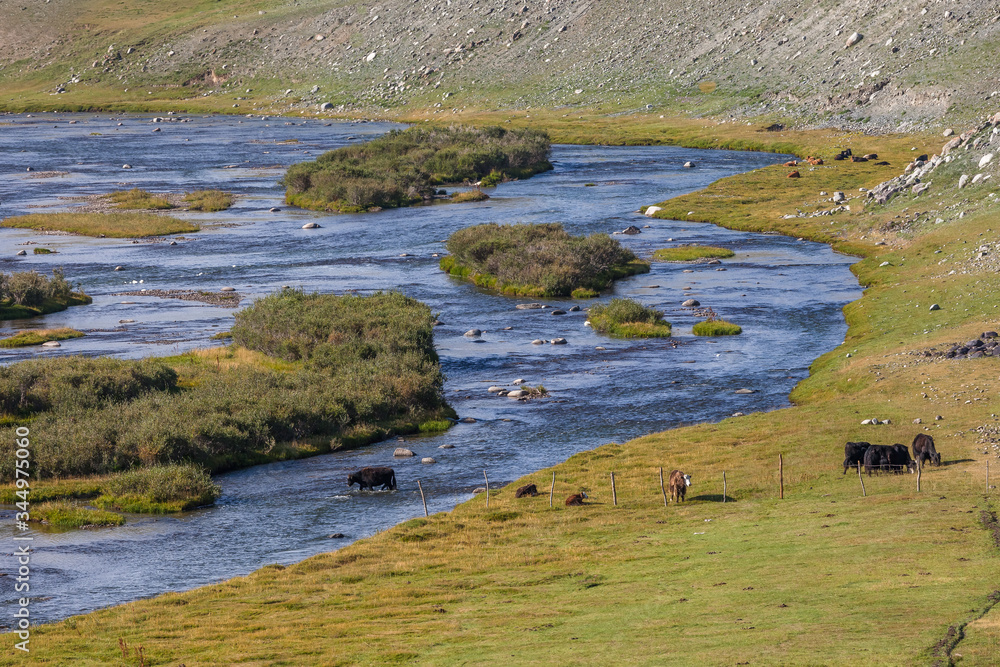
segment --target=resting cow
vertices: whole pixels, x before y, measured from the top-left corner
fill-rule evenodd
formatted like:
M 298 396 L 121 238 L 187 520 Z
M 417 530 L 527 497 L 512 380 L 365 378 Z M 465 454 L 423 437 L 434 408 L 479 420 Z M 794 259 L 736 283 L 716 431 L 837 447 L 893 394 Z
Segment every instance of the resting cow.
M 588 498 L 587 494 L 581 491 L 580 493 L 572 495 L 567 498 L 565 502 L 566 506 L 580 506 L 584 505 L 583 500 Z
M 515 498 L 520 498 L 529 496 L 533 497 L 538 495 L 538 493 L 536 485 L 532 483 L 523 486 L 517 489 L 515 493 Z
M 360 491 L 368 488 L 374 490 L 377 485 L 381 485 L 382 490 L 392 490 L 396 489 L 396 482 L 394 470 L 388 467 L 366 467 L 354 473 L 349 474 L 347 480 L 349 487 L 356 483 L 359 484 Z
M 669 476 L 669 487 L 671 499 L 675 502 L 680 502 L 684 501 L 687 487 L 691 485 L 691 476 L 678 470 L 673 470 Z
M 847 442 L 845 446 L 845 458 L 843 463 L 844 475 L 849 467 L 857 467 L 859 463 L 863 463 L 865 453 L 871 445 L 866 442 Z
M 941 466 L 941 455 L 936 451 L 934 442 L 932 437 L 923 433 L 919 433 L 914 439 L 912 445 L 913 453 L 919 465 L 922 466 L 925 461 L 929 460 L 936 466 Z

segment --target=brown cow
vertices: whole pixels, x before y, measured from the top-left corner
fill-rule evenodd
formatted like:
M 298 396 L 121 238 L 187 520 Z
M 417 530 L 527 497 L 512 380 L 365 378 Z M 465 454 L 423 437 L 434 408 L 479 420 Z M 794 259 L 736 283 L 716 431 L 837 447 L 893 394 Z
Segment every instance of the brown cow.
M 794 160 L 790 160 L 792 161 L 785 162 L 783 166 L 793 167 L 798 165 L 798 162 Z
M 533 497 L 538 495 L 537 488 L 535 484 L 531 483 L 523 486 L 517 489 L 515 493 L 515 498 L 520 498 L 529 496 Z
M 584 499 L 587 499 L 588 497 L 586 493 L 581 491 L 580 493 L 571 495 L 567 498 L 565 502 L 566 506 L 580 506 L 584 505 Z
M 691 476 L 678 470 L 673 470 L 669 476 L 669 487 L 671 498 L 674 502 L 680 502 L 684 501 L 687 487 L 691 485 Z
M 794 171 L 793 171 L 787 175 L 787 178 L 800 178 L 800 174 L 798 170 Z

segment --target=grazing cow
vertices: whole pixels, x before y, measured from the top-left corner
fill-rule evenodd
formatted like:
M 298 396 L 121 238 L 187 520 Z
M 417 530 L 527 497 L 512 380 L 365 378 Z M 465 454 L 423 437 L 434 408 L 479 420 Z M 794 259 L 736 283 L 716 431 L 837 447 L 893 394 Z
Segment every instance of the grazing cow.
M 844 475 L 849 467 L 857 467 L 858 463 L 863 463 L 865 453 L 871 445 L 866 442 L 848 442 L 845 446 L 845 458 L 843 463 L 844 469 Z
M 571 495 L 567 498 L 565 502 L 566 506 L 580 506 L 584 505 L 584 499 L 588 499 L 588 495 L 584 492 L 581 491 L 580 493 Z
M 388 467 L 366 467 L 354 473 L 349 474 L 347 480 L 349 487 L 356 483 L 359 484 L 359 490 L 371 489 L 374 490 L 377 485 L 381 485 L 382 490 L 392 490 L 396 489 L 396 480 L 394 470 Z
M 878 472 L 889 469 L 889 455 L 890 447 L 883 445 L 870 445 L 867 449 L 864 455 L 863 461 L 865 472 L 870 476 L 873 471 Z
M 936 466 L 941 466 L 941 455 L 936 451 L 934 442 L 932 437 L 923 433 L 919 433 L 914 439 L 912 445 L 913 453 L 918 463 L 921 467 L 925 461 L 929 460 Z
M 909 450 L 905 445 L 897 443 L 891 446 L 889 456 L 891 469 L 897 474 L 901 474 L 905 468 L 906 472 L 914 473 L 916 470 L 916 463 L 910 456 Z
M 678 470 L 673 470 L 669 476 L 669 487 L 671 499 L 675 502 L 680 502 L 684 501 L 687 487 L 691 485 L 691 476 Z
M 515 498 L 520 498 L 529 496 L 533 497 L 538 495 L 538 493 L 536 485 L 532 483 L 523 486 L 517 489 L 515 493 Z

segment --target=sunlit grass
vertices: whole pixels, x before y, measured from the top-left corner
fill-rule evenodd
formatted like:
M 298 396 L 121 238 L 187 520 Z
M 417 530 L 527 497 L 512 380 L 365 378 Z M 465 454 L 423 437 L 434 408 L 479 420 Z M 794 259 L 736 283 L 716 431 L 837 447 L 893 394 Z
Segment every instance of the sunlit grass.
M 9 348 L 37 345 L 50 341 L 57 341 L 81 337 L 86 334 L 70 328 L 60 328 L 58 329 L 42 329 L 21 331 L 14 335 L 0 340 L 0 347 Z
M 690 246 L 682 246 L 671 248 L 658 249 L 653 252 L 653 258 L 657 260 L 666 261 L 688 261 L 705 258 L 728 258 L 733 257 L 735 253 L 731 249 L 717 247 L 692 245 Z
M 10 217 L 3 220 L 2 227 L 27 228 L 42 231 L 60 231 L 76 234 L 96 237 L 103 236 L 115 238 L 125 238 L 155 236 L 171 234 L 197 232 L 199 227 L 188 222 L 172 217 L 146 213 L 45 213 Z

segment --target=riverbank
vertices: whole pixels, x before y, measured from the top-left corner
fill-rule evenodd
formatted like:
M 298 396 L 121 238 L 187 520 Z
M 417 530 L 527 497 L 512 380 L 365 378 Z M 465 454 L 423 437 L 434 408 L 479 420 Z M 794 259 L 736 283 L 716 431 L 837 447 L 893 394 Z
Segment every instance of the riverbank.
M 948 660 L 947 652 L 961 653 L 965 664 L 988 664 L 997 651 L 996 610 L 977 621 L 1000 586 L 989 525 L 996 506 L 985 497 L 985 459 L 996 457 L 997 360 L 929 358 L 922 353 L 996 329 L 996 272 L 974 259 L 980 243 L 995 245 L 996 211 L 985 204 L 961 208 L 940 223 L 886 226 L 924 207 L 904 199 L 865 213 L 858 206 L 831 216 L 802 217 L 794 210 L 829 188 L 856 196 L 902 169 L 921 145 L 911 138 L 864 138 L 865 148 L 892 163 L 885 177 L 867 163 L 842 164 L 783 181 L 790 169 L 775 166 L 728 179 L 674 203 L 724 226 L 831 239 L 836 247 L 866 256 L 855 268 L 866 295 L 844 309 L 850 329 L 845 344 L 815 360 L 811 375 L 791 394 L 796 407 L 674 430 L 583 453 L 491 494 L 489 511 L 482 495 L 448 513 L 417 519 L 338 551 L 285 568 L 276 565 L 222 584 L 109 609 L 35 630 L 48 660 L 75 659 L 78 664 L 103 664 L 120 656 L 119 637 L 159 660 L 231 661 L 236 654 L 250 659 L 275 650 L 275 636 L 288 659 L 361 662 L 394 659 L 449 662 L 507 655 L 516 664 L 544 644 L 551 662 L 665 659 L 696 655 L 707 662 L 769 661 L 790 664 L 856 661 L 859 650 L 872 662 L 899 664 Z M 924 469 L 920 494 L 911 475 L 867 478 L 863 497 L 857 477 L 841 473 L 844 441 L 907 442 L 919 431 L 933 434 L 945 466 Z M 695 477 L 685 505 L 663 507 L 657 472 L 680 468 Z M 531 480 L 544 490 L 555 471 L 555 507 L 549 510 L 547 497 L 515 500 L 511 490 Z M 245 616 L 271 603 L 267 631 L 248 629 Z M 559 500 L 584 488 L 591 497 L 590 507 L 565 508 Z M 783 455 L 784 499 L 778 500 L 777 455 Z M 834 144 L 807 153 L 827 156 L 846 147 Z M 611 495 L 609 472 L 616 472 L 617 507 Z

